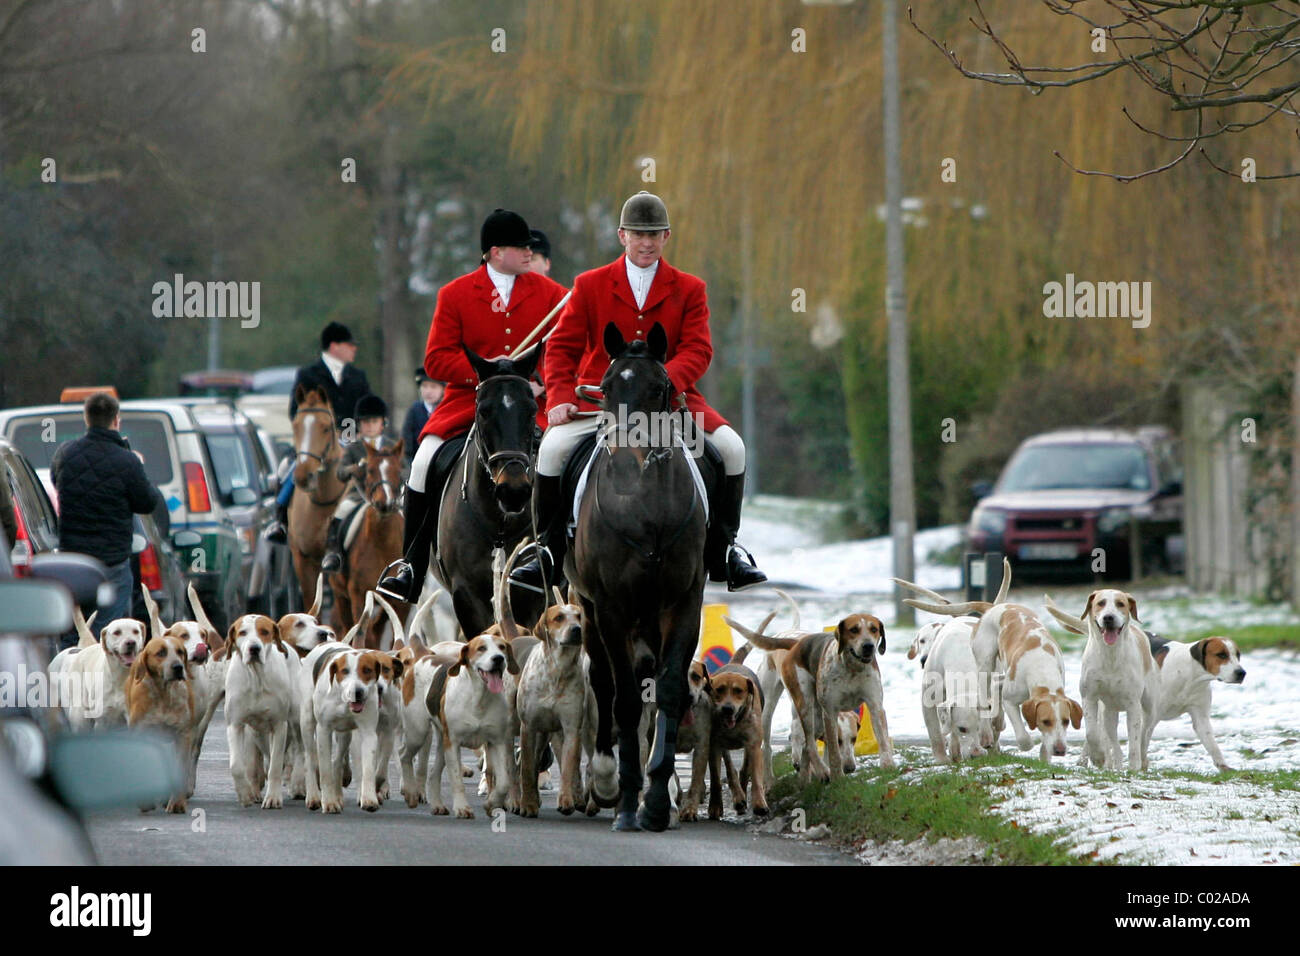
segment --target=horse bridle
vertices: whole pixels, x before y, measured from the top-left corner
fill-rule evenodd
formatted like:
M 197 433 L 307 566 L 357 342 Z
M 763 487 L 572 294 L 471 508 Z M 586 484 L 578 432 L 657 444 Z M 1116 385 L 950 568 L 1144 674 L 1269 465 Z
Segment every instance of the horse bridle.
M 513 462 L 519 462 L 527 470 L 532 464 L 535 440 L 531 441 L 529 451 L 507 450 L 489 453 L 484 443 L 482 433 L 476 420 L 470 429 L 470 439 L 473 443 L 483 468 L 489 480 L 495 482 L 500 471 Z M 475 392 L 485 384 L 480 383 Z M 508 376 L 519 378 L 523 376 Z M 493 376 L 496 378 L 505 376 Z
M 330 421 L 329 441 L 323 450 L 322 456 L 310 451 L 295 450 L 296 456 L 314 459 L 319 462 L 319 467 L 309 476 L 315 478 L 327 472 L 326 458 L 337 443 L 337 426 L 332 412 L 329 408 L 317 407 L 300 407 L 295 414 L 323 414 L 328 416 Z M 327 506 L 335 503 L 342 497 L 342 493 L 332 501 L 318 501 L 312 494 L 311 488 L 304 488 L 311 503 L 321 506 Z

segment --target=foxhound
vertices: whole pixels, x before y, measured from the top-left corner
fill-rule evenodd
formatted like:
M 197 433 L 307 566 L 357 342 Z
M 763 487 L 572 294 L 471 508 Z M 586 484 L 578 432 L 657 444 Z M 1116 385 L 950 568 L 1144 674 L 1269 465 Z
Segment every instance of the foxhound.
M 934 637 L 923 670 L 922 711 L 935 759 L 942 764 L 968 760 L 975 756 L 983 756 L 989 742 L 982 734 L 981 717 L 988 713 L 989 695 L 974 655 L 972 644 L 972 625 L 959 618 L 945 623 Z
M 1189 714 L 1195 732 L 1219 770 L 1226 771 L 1230 769 L 1216 742 L 1210 720 L 1211 688 L 1215 680 L 1231 684 L 1242 684 L 1246 675 L 1236 643 L 1225 637 L 1209 637 L 1191 644 L 1168 641 L 1147 633 L 1150 646 L 1160 670 L 1160 708 L 1156 722 L 1175 719 L 1184 714 Z
M 998 629 L 999 662 L 1001 666 L 1003 708 L 1012 725 L 1020 750 L 1028 750 L 1033 745 L 1027 730 L 1038 730 L 1041 735 L 1040 758 L 1048 763 L 1053 756 L 1064 756 L 1066 752 L 1066 730 L 1069 725 L 1079 730 L 1083 717 L 1082 706 L 1065 693 L 1062 651 L 1031 609 L 1022 605 L 1004 604 L 991 611 L 983 618 Z
M 178 754 L 184 766 L 188 763 L 192 750 L 192 736 L 194 728 L 194 696 L 191 684 L 189 656 L 183 639 L 177 636 L 152 637 L 132 665 L 125 692 L 128 710 L 128 724 L 132 727 L 161 727 L 175 737 Z M 167 813 L 185 813 L 188 793 L 183 789 L 170 797 L 166 807 Z
M 285 649 L 275 621 L 263 615 L 244 614 L 231 623 L 227 635 L 226 656 L 229 660 L 225 681 L 225 708 L 231 772 L 240 806 L 248 806 L 258 801 L 262 788 L 262 754 L 269 755 L 269 765 L 265 770 L 266 795 L 261 801 L 263 809 L 280 809 L 283 803 L 284 762 L 294 699 L 293 676 L 298 663 L 296 653 Z

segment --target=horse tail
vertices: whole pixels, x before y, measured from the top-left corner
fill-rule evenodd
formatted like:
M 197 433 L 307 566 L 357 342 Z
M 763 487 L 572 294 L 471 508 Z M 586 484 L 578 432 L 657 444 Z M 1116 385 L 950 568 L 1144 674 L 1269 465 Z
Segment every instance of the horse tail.
M 794 647 L 798 640 L 791 638 L 780 638 L 766 636 L 763 631 L 775 615 L 777 611 L 772 611 L 764 618 L 757 631 L 752 631 L 728 617 L 724 616 L 723 619 L 729 626 L 743 635 L 754 645 L 764 650 L 788 650 Z

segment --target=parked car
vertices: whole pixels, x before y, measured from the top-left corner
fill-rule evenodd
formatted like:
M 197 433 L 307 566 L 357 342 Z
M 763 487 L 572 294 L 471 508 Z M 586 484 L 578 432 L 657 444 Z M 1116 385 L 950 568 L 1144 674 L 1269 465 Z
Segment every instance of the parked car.
M 1009 460 L 995 486 L 983 482 L 972 487 L 978 499 L 967 530 L 972 551 L 1003 551 L 1015 566 L 1045 570 L 1092 570 L 1096 548 L 1105 551 L 1105 577 L 1130 577 L 1130 536 L 1134 518 L 1137 522 L 1143 570 L 1155 567 L 1178 573 L 1183 566 L 1182 475 L 1176 440 L 1166 428 L 1150 427 L 1133 431 L 1109 429 L 1074 429 L 1038 435 L 1024 441 Z
M 218 403 L 214 400 L 187 400 L 149 399 L 122 402 L 122 433 L 143 457 L 147 477 L 161 490 L 170 517 L 170 537 L 187 579 L 194 584 L 214 625 L 223 630 L 233 617 L 245 611 L 247 591 L 243 571 L 239 533 L 217 494 L 218 484 L 205 443 L 196 423 L 194 409 L 197 402 Z M 44 479 L 48 479 L 49 464 L 59 444 L 84 435 L 84 421 L 80 405 L 64 404 L 26 407 L 0 411 L 0 435 L 10 440 Z
M 231 403 L 182 400 L 190 403 L 216 477 L 217 492 L 222 506 L 239 531 L 243 577 L 247 584 L 248 610 L 274 617 L 299 609 L 291 555 L 287 546 L 271 544 L 263 534 L 275 517 L 275 497 L 278 481 L 272 459 L 267 452 L 269 442 L 246 416 Z

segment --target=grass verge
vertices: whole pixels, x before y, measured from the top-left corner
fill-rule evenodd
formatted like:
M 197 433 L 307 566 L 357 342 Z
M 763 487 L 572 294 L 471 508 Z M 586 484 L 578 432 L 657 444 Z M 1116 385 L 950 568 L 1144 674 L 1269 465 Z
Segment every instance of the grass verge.
M 859 846 L 867 841 L 883 841 L 975 837 L 984 844 L 987 863 L 1018 865 L 1076 865 L 1094 862 L 1073 853 L 1057 843 L 1062 833 L 1032 833 L 990 812 L 997 799 L 988 790 L 988 782 L 1003 783 L 1007 777 L 1052 776 L 1050 767 L 1034 767 L 1008 756 L 985 757 L 960 770 L 935 771 L 901 780 L 910 768 L 890 771 L 872 765 L 828 784 L 816 783 L 801 785 L 786 755 L 775 759 L 776 782 L 769 799 L 784 813 L 803 808 L 809 828 L 825 822 L 838 843 Z M 986 771 L 993 767 L 992 782 Z
M 1179 640 L 1186 643 L 1191 643 L 1206 637 L 1215 636 L 1227 637 L 1235 641 L 1242 652 L 1261 649 L 1279 649 L 1300 650 L 1300 628 L 1294 625 L 1278 624 L 1259 624 L 1239 627 L 1217 627 L 1210 629 L 1202 629 L 1179 636 Z

